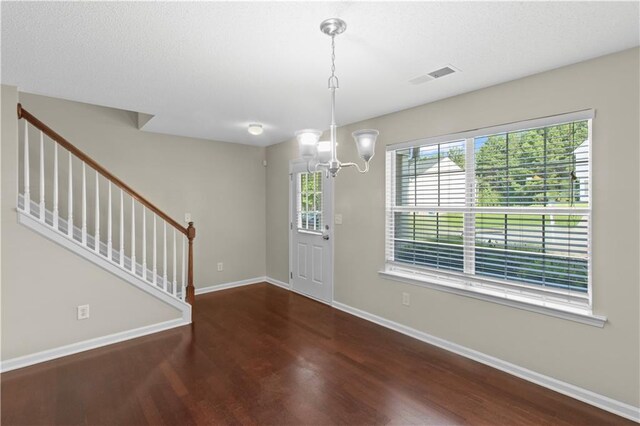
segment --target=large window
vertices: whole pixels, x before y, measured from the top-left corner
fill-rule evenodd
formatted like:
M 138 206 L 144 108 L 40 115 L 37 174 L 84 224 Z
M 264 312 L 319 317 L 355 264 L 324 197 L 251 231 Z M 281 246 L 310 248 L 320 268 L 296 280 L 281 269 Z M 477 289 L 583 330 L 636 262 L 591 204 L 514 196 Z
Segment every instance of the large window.
M 387 155 L 387 207 L 386 270 L 426 280 L 435 279 L 440 283 L 500 297 L 513 298 L 544 305 L 570 309 L 590 309 L 589 251 L 590 201 L 590 111 L 455 135 L 389 147 Z

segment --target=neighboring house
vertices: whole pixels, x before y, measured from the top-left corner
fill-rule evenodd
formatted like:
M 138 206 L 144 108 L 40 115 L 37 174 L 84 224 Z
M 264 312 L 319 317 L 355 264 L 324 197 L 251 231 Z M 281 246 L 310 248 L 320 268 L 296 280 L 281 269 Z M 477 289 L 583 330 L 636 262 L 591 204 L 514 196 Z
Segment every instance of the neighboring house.
M 448 157 L 444 157 L 438 161 L 435 159 L 428 159 L 420 162 L 417 176 L 411 177 L 406 191 L 403 195 L 403 200 L 406 205 L 416 205 L 426 204 L 450 206 L 464 206 L 465 203 L 464 170 L 460 167 Z M 434 197 L 433 193 L 433 188 L 439 188 L 438 196 Z
M 588 186 L 589 168 L 588 164 L 589 154 L 589 141 L 587 139 L 574 150 L 576 165 L 575 171 L 578 182 L 578 186 L 577 201 L 582 202 L 588 201 Z

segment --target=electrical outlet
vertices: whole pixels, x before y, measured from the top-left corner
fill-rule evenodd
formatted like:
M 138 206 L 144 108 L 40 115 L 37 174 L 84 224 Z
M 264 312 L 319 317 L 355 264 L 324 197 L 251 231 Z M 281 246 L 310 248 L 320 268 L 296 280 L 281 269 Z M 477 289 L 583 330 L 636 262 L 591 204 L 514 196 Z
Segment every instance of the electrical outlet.
M 343 219 L 342 214 L 335 214 L 334 217 L 334 221 L 335 225 L 342 225 L 343 223 Z
M 192 218 L 190 213 L 185 213 L 185 222 L 188 223 L 192 221 Z
M 410 306 L 410 297 L 409 293 L 403 292 L 402 295 L 402 304 L 406 306 Z
M 77 306 L 77 319 L 79 320 L 88 319 L 90 315 L 90 309 L 89 305 L 81 305 Z
M 217 271 L 219 272 L 223 271 L 223 262 L 219 262 L 218 264 L 217 262 Z

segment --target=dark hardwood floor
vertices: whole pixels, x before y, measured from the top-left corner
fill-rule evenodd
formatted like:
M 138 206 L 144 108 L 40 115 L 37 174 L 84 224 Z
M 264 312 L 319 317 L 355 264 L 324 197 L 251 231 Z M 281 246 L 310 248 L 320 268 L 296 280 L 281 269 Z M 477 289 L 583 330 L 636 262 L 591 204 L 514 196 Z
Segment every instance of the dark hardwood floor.
M 110 425 L 269 424 L 273 425 L 332 424 L 359 425 L 372 424 L 469 424 L 502 425 L 536 424 L 565 425 L 634 424 L 619 417 L 483 365 L 397 333 L 268 284 L 259 284 L 198 296 L 194 308 L 195 324 L 2 374 L 1 417 L 3 425 L 99 424 Z

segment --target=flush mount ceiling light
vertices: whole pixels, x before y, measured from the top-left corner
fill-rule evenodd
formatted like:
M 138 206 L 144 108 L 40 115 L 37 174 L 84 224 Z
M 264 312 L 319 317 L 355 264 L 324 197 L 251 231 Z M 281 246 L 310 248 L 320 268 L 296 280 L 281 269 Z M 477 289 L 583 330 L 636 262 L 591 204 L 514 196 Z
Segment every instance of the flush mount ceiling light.
M 322 21 L 320 28 L 323 33 L 331 37 L 331 74 L 328 80 L 328 87 L 331 92 L 331 114 L 330 141 L 319 141 L 322 131 L 313 129 L 306 129 L 296 132 L 301 157 L 307 161 L 308 171 L 324 169 L 334 177 L 342 167 L 355 167 L 361 174 L 369 171 L 369 161 L 374 155 L 375 144 L 379 131 L 370 129 L 360 130 L 352 133 L 356 146 L 358 154 L 365 163 L 363 170 L 357 163 L 342 163 L 337 158 L 337 147 L 335 113 L 335 91 L 339 86 L 338 79 L 335 73 L 335 36 L 340 34 L 346 30 L 346 24 L 342 19 L 333 18 Z
M 253 135 L 258 136 L 256 135 L 261 135 L 263 132 L 263 128 L 262 124 L 254 123 L 253 123 L 248 126 L 248 132 Z

